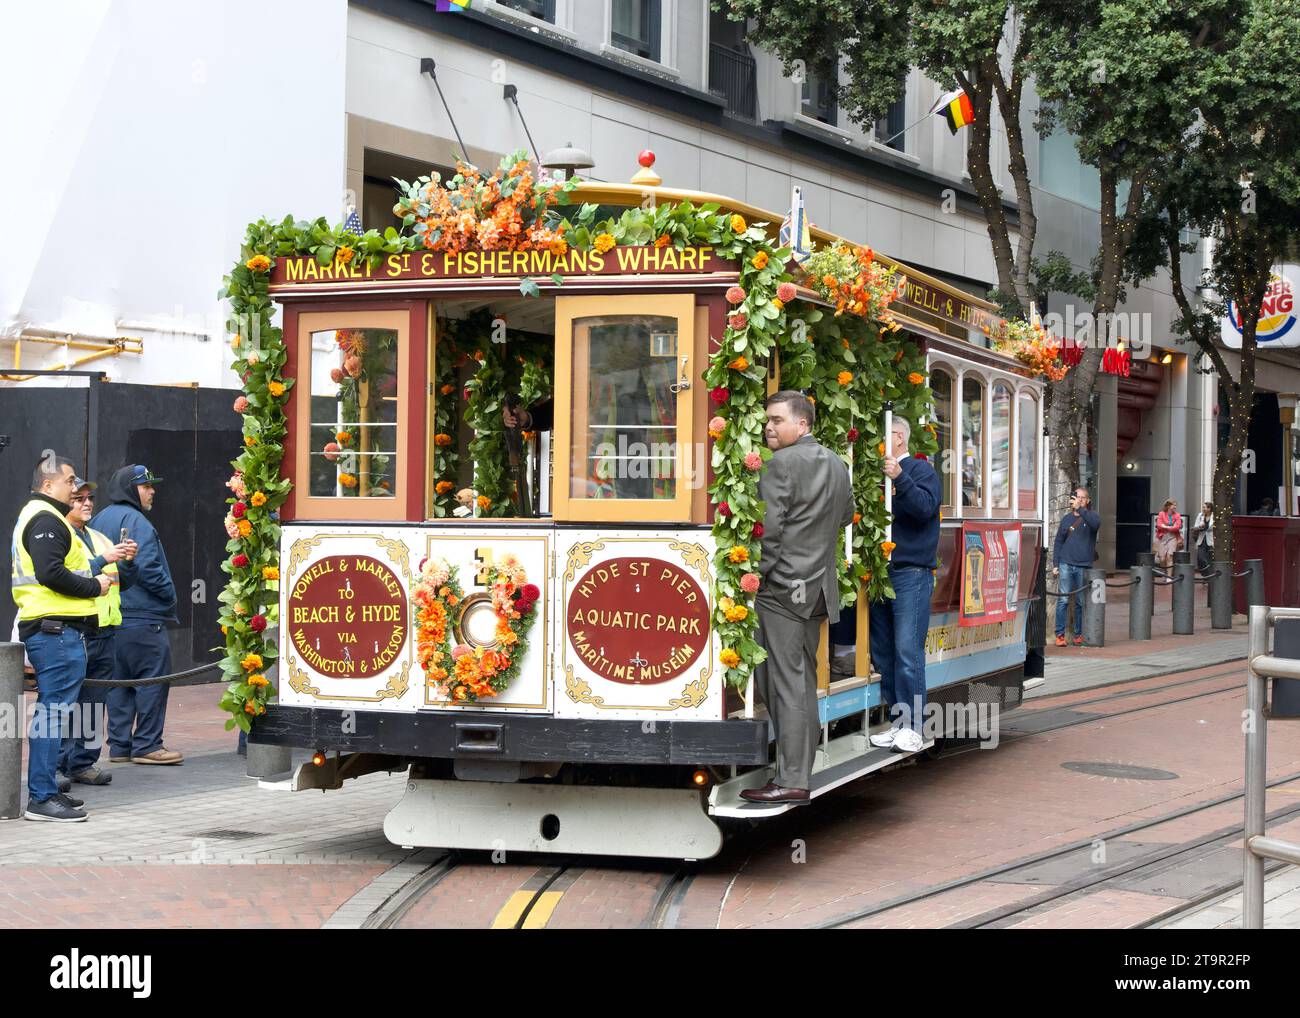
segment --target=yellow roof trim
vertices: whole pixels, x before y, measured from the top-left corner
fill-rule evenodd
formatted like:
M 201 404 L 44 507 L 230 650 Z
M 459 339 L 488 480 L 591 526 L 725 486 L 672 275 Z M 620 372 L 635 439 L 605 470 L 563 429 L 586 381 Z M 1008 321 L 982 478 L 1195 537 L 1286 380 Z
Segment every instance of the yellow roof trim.
M 652 187 L 627 184 L 582 181 L 570 195 L 570 202 L 632 206 L 638 205 L 651 194 L 656 202 L 667 201 L 672 202 L 689 201 L 695 204 L 714 202 L 729 213 L 740 213 L 752 223 L 765 222 L 771 235 L 776 237 L 784 216 L 739 200 L 716 194 L 663 187 Z M 912 279 L 923 282 L 936 289 L 958 297 L 997 316 L 999 310 L 995 304 L 945 283 L 878 251 L 877 258 Z M 863 243 L 814 226 L 810 232 L 813 238 L 824 243 Z

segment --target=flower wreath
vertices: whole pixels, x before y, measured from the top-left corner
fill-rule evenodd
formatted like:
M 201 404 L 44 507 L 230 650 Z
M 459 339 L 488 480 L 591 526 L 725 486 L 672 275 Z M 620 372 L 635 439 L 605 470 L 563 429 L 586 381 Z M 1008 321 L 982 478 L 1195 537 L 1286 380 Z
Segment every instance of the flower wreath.
M 457 570 L 442 559 L 429 559 L 421 564 L 419 581 L 413 591 L 416 604 L 417 648 L 420 664 L 440 695 L 455 702 L 474 702 L 499 695 L 517 676 L 528 647 L 527 635 L 536 617 L 535 607 L 541 591 L 528 581 L 525 571 L 514 556 L 506 556 L 494 574 L 490 585 L 493 609 L 497 617 L 495 648 L 450 644 L 450 620 L 456 610 L 463 611 L 464 592 L 458 581 Z

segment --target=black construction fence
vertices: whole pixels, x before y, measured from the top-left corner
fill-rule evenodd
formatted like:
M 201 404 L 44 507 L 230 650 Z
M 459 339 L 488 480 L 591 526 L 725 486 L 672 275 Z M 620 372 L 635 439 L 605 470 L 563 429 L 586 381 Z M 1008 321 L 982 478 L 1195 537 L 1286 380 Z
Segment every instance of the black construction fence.
M 150 519 L 160 535 L 177 590 L 177 623 L 169 629 L 175 673 L 212 660 L 222 642 L 217 621 L 219 595 L 226 577 L 219 567 L 225 555 L 224 520 L 230 463 L 242 446 L 240 419 L 231 409 L 237 390 L 114 383 L 90 377 L 85 388 L 0 387 L 0 517 L 8 560 L 14 523 L 30 491 L 31 473 L 46 448 L 72 460 L 80 474 L 104 487 L 114 471 L 127 463 L 143 463 L 161 478 Z M 0 597 L 0 640 L 9 640 L 16 611 L 8 593 Z M 212 680 L 219 673 L 206 673 L 202 678 Z

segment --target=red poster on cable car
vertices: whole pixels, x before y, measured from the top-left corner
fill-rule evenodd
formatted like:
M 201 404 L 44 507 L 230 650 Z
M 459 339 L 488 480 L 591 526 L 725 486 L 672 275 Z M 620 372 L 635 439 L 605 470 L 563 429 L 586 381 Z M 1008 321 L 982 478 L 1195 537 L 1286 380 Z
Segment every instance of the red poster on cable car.
M 1014 617 L 1019 594 L 1020 542 L 1021 524 L 1000 521 L 984 522 L 964 521 L 962 529 L 962 596 L 959 626 L 973 626 L 1009 620 Z

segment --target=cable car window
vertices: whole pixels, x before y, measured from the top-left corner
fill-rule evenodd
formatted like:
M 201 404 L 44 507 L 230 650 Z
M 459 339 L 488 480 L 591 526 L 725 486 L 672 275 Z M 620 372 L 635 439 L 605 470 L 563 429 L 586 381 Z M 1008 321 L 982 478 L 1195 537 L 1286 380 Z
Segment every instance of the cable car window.
M 991 422 L 990 503 L 993 508 L 1007 509 L 1011 507 L 1010 492 L 1012 398 L 1009 387 L 1004 382 L 996 382 L 992 388 L 991 411 Z
M 962 443 L 961 448 L 962 494 L 962 505 L 968 507 L 982 507 L 983 501 L 984 385 L 974 378 L 965 378 L 962 383 Z
M 308 493 L 310 497 L 369 498 L 394 498 L 397 493 L 395 466 L 398 424 L 398 332 L 392 329 L 354 328 L 311 332 L 310 337 L 311 363 L 309 467 Z
M 936 465 L 940 475 L 943 505 L 954 506 L 953 489 L 952 421 L 953 378 L 947 371 L 935 368 L 931 372 L 930 384 L 933 395 L 933 421 L 939 446 Z
M 1038 461 L 1037 457 L 1038 425 L 1038 412 L 1037 401 L 1031 396 L 1021 394 L 1019 398 L 1019 430 L 1017 444 L 1018 468 L 1018 491 L 1017 506 L 1020 511 L 1034 513 L 1038 504 Z
M 605 315 L 575 319 L 573 329 L 573 395 L 569 494 L 571 498 L 603 499 L 675 499 L 677 492 L 678 400 L 671 387 L 677 382 L 678 346 L 678 321 L 673 317 L 650 315 Z

